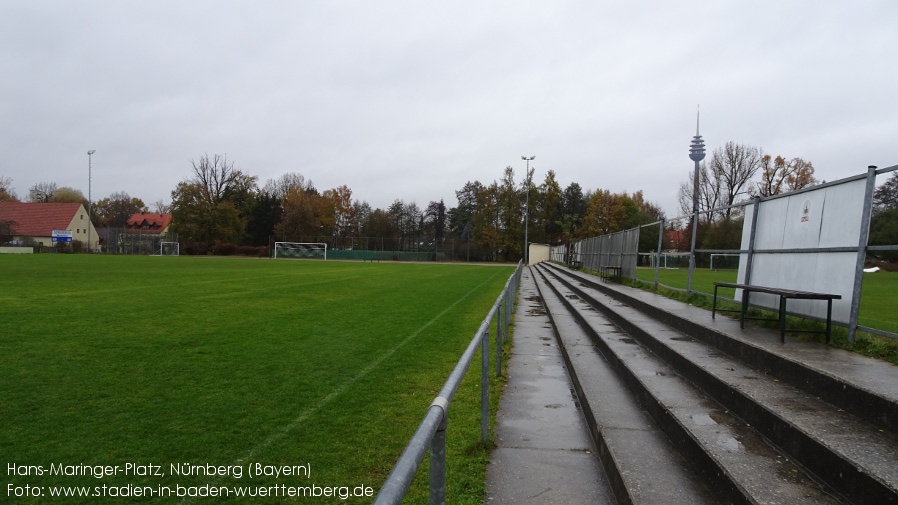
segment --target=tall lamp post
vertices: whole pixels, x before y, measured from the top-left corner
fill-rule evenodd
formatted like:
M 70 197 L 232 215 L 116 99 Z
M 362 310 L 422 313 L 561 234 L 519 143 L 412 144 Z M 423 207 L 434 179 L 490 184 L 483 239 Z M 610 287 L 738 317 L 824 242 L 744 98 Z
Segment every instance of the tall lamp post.
M 524 265 L 529 265 L 528 229 L 529 221 L 529 194 L 531 181 L 530 180 L 530 175 L 529 162 L 535 159 L 535 154 L 530 156 L 521 156 L 521 158 L 527 162 L 526 174 L 527 182 L 526 188 L 525 213 L 525 230 L 524 253 Z
M 700 169 L 699 165 L 705 156 L 705 148 L 702 137 L 699 132 L 699 113 L 697 110 L 696 133 L 690 145 L 690 152 L 689 156 L 694 162 L 693 201 L 693 219 L 692 228 L 691 251 L 686 290 L 687 294 L 691 294 L 691 284 L 696 260 L 695 255 L 698 222 L 699 220 L 699 173 Z
M 89 158 L 89 184 L 88 207 L 88 245 L 87 243 L 88 252 L 91 252 L 91 230 L 92 226 L 91 217 L 91 203 L 92 199 L 91 194 L 91 183 L 92 161 L 92 155 L 97 151 L 92 149 L 86 152 Z

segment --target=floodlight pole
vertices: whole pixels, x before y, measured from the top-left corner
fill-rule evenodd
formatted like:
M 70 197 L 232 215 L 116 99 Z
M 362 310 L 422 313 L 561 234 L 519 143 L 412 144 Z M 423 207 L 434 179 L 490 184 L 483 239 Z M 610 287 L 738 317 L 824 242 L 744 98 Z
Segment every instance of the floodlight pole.
M 705 152 L 703 140 L 699 132 L 699 113 L 697 110 L 696 133 L 690 145 L 690 151 L 689 158 L 694 161 L 693 200 L 693 218 L 692 229 L 691 250 L 686 290 L 687 295 L 691 294 L 691 283 L 696 261 L 696 248 L 697 230 L 699 219 L 699 182 L 700 162 L 705 158 Z
M 528 156 L 521 156 L 522 160 L 526 160 L 527 166 L 525 175 L 527 179 L 525 207 L 525 229 L 524 252 L 524 266 L 529 265 L 528 229 L 529 221 L 529 194 L 531 181 L 530 176 L 529 162 L 535 159 L 535 155 Z
M 91 230 L 92 226 L 91 215 L 91 202 L 92 198 L 91 193 L 91 183 L 92 161 L 92 155 L 97 151 L 92 149 L 86 152 L 89 158 L 89 183 L 88 206 L 88 242 L 87 246 L 88 252 L 91 252 Z

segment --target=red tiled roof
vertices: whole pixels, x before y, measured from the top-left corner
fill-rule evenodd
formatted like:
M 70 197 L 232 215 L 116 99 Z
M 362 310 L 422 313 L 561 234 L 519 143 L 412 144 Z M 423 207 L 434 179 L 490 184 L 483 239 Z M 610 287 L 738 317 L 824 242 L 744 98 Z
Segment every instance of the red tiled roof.
M 127 224 L 129 231 L 145 232 L 150 233 L 160 233 L 168 227 L 172 219 L 172 214 L 137 213 L 133 215 L 128 219 Z M 143 230 L 144 224 L 148 225 L 149 229 Z
M 20 236 L 48 237 L 52 235 L 52 230 L 64 230 L 68 228 L 75 216 L 82 206 L 80 203 L 33 203 L 11 202 L 0 202 L 0 221 L 11 221 L 15 223 L 12 228 L 14 234 Z

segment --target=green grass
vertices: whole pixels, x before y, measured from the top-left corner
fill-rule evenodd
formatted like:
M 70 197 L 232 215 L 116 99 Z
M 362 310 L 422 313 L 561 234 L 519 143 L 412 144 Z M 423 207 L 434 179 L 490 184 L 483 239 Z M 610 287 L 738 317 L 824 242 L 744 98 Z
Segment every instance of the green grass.
M 898 272 L 879 271 L 865 274 L 861 296 L 859 324 L 873 328 L 898 333 L 898 313 L 895 309 L 898 305 Z M 714 288 L 713 282 L 736 282 L 736 270 L 711 270 L 704 268 L 694 270 L 692 290 L 712 295 Z M 670 287 L 685 289 L 689 269 L 659 269 L 659 282 Z M 646 282 L 654 282 L 654 269 L 637 269 L 637 278 Z M 733 299 L 734 289 L 720 288 L 718 295 Z
M 898 313 L 895 309 L 898 305 L 898 272 L 881 271 L 873 273 L 865 273 L 862 286 L 859 320 L 860 325 L 898 334 Z M 858 331 L 854 344 L 847 340 L 847 330 L 841 327 L 833 327 L 832 345 L 898 364 L 898 340 Z M 692 287 L 695 292 L 713 293 L 713 282 L 736 282 L 736 270 L 726 270 L 712 271 L 708 269 L 695 269 Z M 685 289 L 688 269 L 663 269 L 659 271 L 659 283 L 674 288 Z M 698 295 L 686 296 L 675 291 L 661 289 L 659 293 L 710 309 L 712 300 Z M 802 327 L 818 330 L 824 325 L 816 322 L 789 317 L 789 328 Z M 645 269 L 637 269 L 637 278 L 646 282 L 654 282 L 655 270 Z M 732 299 L 735 290 L 720 288 L 718 295 Z M 822 341 L 823 336 L 798 334 L 800 338 Z M 650 284 L 640 283 L 641 288 Z
M 91 477 L 8 476 L 3 484 L 102 486 L 216 485 L 369 486 L 377 491 L 507 279 L 512 267 L 193 258 L 111 257 L 79 255 L 0 255 L 0 463 L 23 465 L 121 465 L 132 463 L 161 465 L 166 477 L 116 476 L 99 479 Z M 448 434 L 449 498 L 454 503 L 481 503 L 488 449 L 479 443 L 479 361 L 477 357 L 453 403 Z M 170 464 L 228 465 L 309 465 L 312 478 L 171 477 Z M 427 501 L 426 472 L 411 489 L 409 504 Z M 370 503 L 371 499 L 314 498 L 316 503 Z M 96 503 L 98 499 L 41 499 L 33 503 Z M 235 503 L 280 503 L 292 500 L 265 498 L 229 501 Z M 143 503 L 175 503 L 180 499 L 139 499 Z M 502 380 L 494 380 L 497 393 Z
M 696 268 L 693 273 L 692 289 L 699 292 L 712 294 L 714 290 L 713 282 L 736 282 L 736 270 L 711 270 L 706 268 L 702 269 Z M 688 274 L 688 268 L 681 268 L 677 269 L 662 269 L 658 271 L 660 283 L 675 288 L 686 289 Z M 654 282 L 655 270 L 651 269 L 639 268 L 637 272 L 637 278 L 646 282 Z M 727 288 L 720 288 L 718 295 L 733 298 L 735 290 Z

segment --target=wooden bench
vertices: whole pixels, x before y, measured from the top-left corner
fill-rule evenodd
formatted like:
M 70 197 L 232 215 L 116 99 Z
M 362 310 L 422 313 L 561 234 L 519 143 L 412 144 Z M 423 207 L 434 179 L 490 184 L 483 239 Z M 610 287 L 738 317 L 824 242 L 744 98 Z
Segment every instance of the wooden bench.
M 606 283 L 610 277 L 618 282 L 621 282 L 622 278 L 621 266 L 607 265 L 602 265 L 600 268 L 600 276 Z
M 832 304 L 833 300 L 840 299 L 842 295 L 810 292 L 735 283 L 715 282 L 712 310 L 712 320 L 717 311 L 726 312 L 740 312 L 740 327 L 744 328 L 745 319 L 778 321 L 780 326 L 781 340 L 784 344 L 786 332 L 826 333 L 826 342 L 829 343 L 831 334 L 831 326 Z M 789 299 L 820 300 L 827 300 L 826 331 L 801 330 L 786 330 L 786 301 Z M 749 296 L 751 292 L 765 293 L 779 296 L 779 319 L 761 318 L 747 318 L 745 315 L 748 309 L 749 301 Z M 742 298 L 740 310 L 732 310 L 716 309 L 718 287 L 742 289 Z

